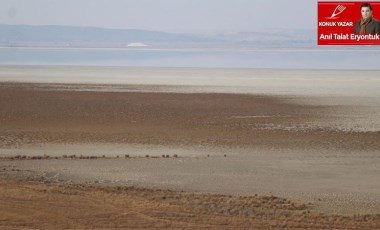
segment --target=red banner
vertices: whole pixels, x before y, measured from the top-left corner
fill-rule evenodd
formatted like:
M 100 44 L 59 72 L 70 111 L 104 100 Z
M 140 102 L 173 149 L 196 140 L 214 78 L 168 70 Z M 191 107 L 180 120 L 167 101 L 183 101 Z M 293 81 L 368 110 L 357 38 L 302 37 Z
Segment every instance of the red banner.
M 318 45 L 380 45 L 380 2 L 332 2 L 318 1 Z

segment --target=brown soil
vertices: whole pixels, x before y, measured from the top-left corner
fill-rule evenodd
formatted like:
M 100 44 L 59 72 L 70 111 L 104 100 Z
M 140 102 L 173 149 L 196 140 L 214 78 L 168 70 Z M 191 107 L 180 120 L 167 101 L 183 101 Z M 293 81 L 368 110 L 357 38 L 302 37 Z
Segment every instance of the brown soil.
M 307 205 L 294 203 L 284 199 L 272 196 L 236 196 L 197 194 L 174 192 L 167 190 L 152 190 L 133 187 L 118 187 L 48 184 L 22 181 L 3 177 L 0 181 L 0 229 L 36 228 L 41 229 L 83 228 L 100 229 L 140 229 L 147 228 L 164 229 L 171 228 L 198 229 L 202 228 L 215 229 L 234 229 L 239 228 L 262 229 L 380 229 L 380 215 L 373 215 L 346 217 L 340 216 L 325 216 L 309 211 Z
M 255 147 L 275 149 L 327 150 L 374 151 L 380 150 L 380 132 L 363 132 L 334 130 L 322 125 L 323 121 L 339 110 L 338 106 L 315 106 L 289 102 L 292 98 L 252 95 L 160 93 L 148 92 L 108 92 L 67 90 L 71 85 L 51 86 L 47 84 L 32 84 L 0 83 L 0 149 L 26 148 L 30 145 L 41 144 L 83 143 L 90 144 L 104 143 L 141 144 L 173 146 L 201 146 L 250 148 Z M 98 185 L 56 183 L 49 183 L 43 178 L 39 181 L 30 181 L 16 173 L 5 172 L 0 178 L 0 229 L 36 229 L 89 228 L 93 229 L 130 228 L 136 229 L 147 228 L 165 229 L 170 228 L 197 229 L 201 228 L 220 229 L 248 228 L 253 229 L 380 229 L 380 215 L 341 216 L 320 214 L 312 210 L 311 204 L 298 204 L 288 200 L 272 196 L 233 196 L 210 194 L 193 194 L 163 190 L 153 190 L 141 188 Z M 11 158 L 19 162 L 25 162 L 23 156 Z M 0 161 L 10 161 L 9 157 Z
M 215 94 L 148 93 L 120 92 L 104 92 L 64 91 L 64 85 L 57 90 L 46 90 L 47 86 L 43 89 L 36 87 L 42 84 L 31 84 L 1 83 L 0 88 L 0 147 L 15 147 L 26 144 L 39 143 L 91 143 L 95 142 L 104 143 L 128 143 L 172 145 L 251 146 L 277 148 L 334 148 L 355 150 L 380 149 L 380 132 L 347 132 L 329 129 L 318 125 L 319 122 L 329 118 L 327 113 L 334 114 L 338 108 L 327 106 L 316 106 L 295 104 L 287 102 L 289 98 L 247 95 Z

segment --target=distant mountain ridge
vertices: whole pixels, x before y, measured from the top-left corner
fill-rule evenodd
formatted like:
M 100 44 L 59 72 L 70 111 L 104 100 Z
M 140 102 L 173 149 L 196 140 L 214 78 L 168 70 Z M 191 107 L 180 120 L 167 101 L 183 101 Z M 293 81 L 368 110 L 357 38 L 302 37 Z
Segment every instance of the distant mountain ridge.
M 98 47 L 130 47 L 129 44 L 142 44 L 142 46 L 165 47 L 222 47 L 226 46 L 230 47 L 239 46 L 269 46 L 273 45 L 282 46 L 287 46 L 300 45 L 307 46 L 312 45 L 315 41 L 313 31 L 300 32 L 288 31 L 275 31 L 266 33 L 250 32 L 243 32 L 239 33 L 210 35 L 206 36 L 155 31 L 132 29 L 113 29 L 90 27 L 64 26 L 52 25 L 41 26 L 21 25 L 10 25 L 0 24 L 0 45 L 5 46 L 49 46 Z
M 184 42 L 202 42 L 204 39 L 189 35 L 142 30 L 132 29 L 123 30 L 119 29 L 111 29 L 91 27 L 59 26 L 54 25 L 42 26 L 18 25 L 0 25 L 0 42 L 10 42 L 14 43 L 21 42 L 54 43 L 55 42 L 60 43 L 64 42 L 83 43 L 122 43 L 126 44 L 135 42 L 150 43 L 171 42 L 175 42 L 179 41 Z

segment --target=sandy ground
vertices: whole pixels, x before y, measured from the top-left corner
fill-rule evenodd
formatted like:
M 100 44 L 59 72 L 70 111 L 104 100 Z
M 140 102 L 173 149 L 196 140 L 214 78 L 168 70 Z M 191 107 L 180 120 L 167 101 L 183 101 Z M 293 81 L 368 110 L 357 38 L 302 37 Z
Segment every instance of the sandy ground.
M 246 94 L 153 92 L 145 86 L 125 86 L 139 91 L 99 91 L 100 85 L 85 86 L 72 90 L 72 85 L 59 85 L 19 83 L 0 83 L 0 165 L 1 185 L 0 198 L 5 207 L 0 223 L 5 229 L 32 225 L 39 228 L 60 227 L 106 228 L 117 227 L 159 227 L 218 228 L 223 227 L 282 228 L 349 229 L 357 226 L 367 229 L 379 229 L 380 197 L 380 131 L 360 131 L 345 128 L 339 129 L 330 125 L 358 109 L 368 111 L 351 106 L 318 104 L 314 97 L 309 104 L 306 97 L 252 95 Z M 257 216 L 253 200 L 263 200 L 266 195 L 286 198 L 303 208 L 296 210 L 273 206 L 258 206 L 262 218 L 251 218 Z M 26 214 L 20 214 L 23 209 L 36 210 L 39 218 L 32 218 Z M 115 225 L 110 226 L 103 222 L 105 217 L 115 217 Z M 121 186 L 132 193 L 118 192 L 115 186 Z M 189 201 L 191 196 L 197 197 L 196 205 Z M 59 212 L 51 213 L 52 207 L 59 207 Z M 157 189 L 171 189 L 171 191 L 157 192 Z M 221 196 L 226 198 L 225 202 L 215 199 Z M 133 205 L 128 206 L 124 200 L 132 201 Z M 255 210 L 244 212 L 246 206 Z M 74 221 L 63 224 L 67 218 Z M 161 196 L 173 198 L 161 200 Z M 133 189 L 123 186 L 138 186 Z M 203 193 L 193 195 L 187 192 Z M 231 208 L 238 211 L 227 212 Z M 132 217 L 124 213 L 134 213 Z M 95 159 L 82 159 L 91 156 Z M 71 199 L 71 204 L 64 203 Z
M 53 155 L 48 155 L 50 159 L 41 160 L 25 159 L 4 160 L 0 165 L 3 170 L 1 174 L 57 183 L 61 182 L 118 185 L 142 186 L 148 188 L 168 188 L 175 191 L 208 192 L 219 194 L 244 195 L 258 194 L 265 195 L 269 194 L 286 198 L 303 203 L 312 203 L 312 209 L 327 214 L 353 215 L 358 214 L 375 214 L 380 213 L 380 184 L 378 178 L 380 173 L 379 164 L 380 156 L 375 152 L 339 153 L 335 152 L 305 152 L 270 150 L 236 149 L 191 149 L 187 149 L 187 154 L 183 149 L 161 148 L 150 150 L 139 147 L 130 148 L 126 147 L 124 153 L 128 153 L 129 159 L 122 155 L 118 158 L 93 154 L 98 158 L 89 159 L 76 153 L 77 158 L 63 158 L 55 159 Z M 91 151 L 83 146 L 79 146 L 83 152 Z M 149 155 L 149 158 L 145 157 L 144 153 Z M 175 153 L 180 157 L 173 157 Z
M 48 84 L 44 84 L 44 89 L 39 88 L 40 84 L 30 84 L 0 83 L 0 116 L 1 134 L 0 147 L 12 147 L 28 144 L 55 143 L 126 143 L 187 146 L 221 146 L 244 147 L 249 146 L 275 148 L 299 148 L 303 149 L 320 148 L 358 150 L 380 150 L 379 131 L 338 130 L 325 125 L 346 116 L 340 113 L 346 109 L 346 113 L 356 109 L 365 110 L 365 108 L 340 107 L 339 105 L 311 105 L 298 103 L 294 97 L 287 97 L 241 94 L 201 93 L 190 94 L 178 93 L 130 92 L 111 92 L 83 91 L 65 91 L 65 84 L 54 90 L 47 90 Z M 377 114 L 371 119 L 378 119 Z M 139 86 L 143 89 L 147 86 Z
M 0 177 L 0 201 L 2 205 L 0 212 L 0 229 L 139 229 L 269 229 L 378 229 L 380 225 L 380 215 L 367 215 L 347 217 L 335 215 L 323 215 L 309 210 L 306 205 L 273 196 L 235 196 L 204 194 L 195 194 L 165 190 L 152 190 L 133 187 L 113 186 L 103 186 L 52 184 L 28 182 Z

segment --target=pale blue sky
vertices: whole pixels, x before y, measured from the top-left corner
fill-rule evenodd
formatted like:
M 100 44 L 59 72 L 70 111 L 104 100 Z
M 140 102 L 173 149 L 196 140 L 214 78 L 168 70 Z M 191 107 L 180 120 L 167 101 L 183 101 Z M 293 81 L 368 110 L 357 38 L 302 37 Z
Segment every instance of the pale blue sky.
M 135 29 L 142 29 L 172 32 L 227 32 L 250 31 L 259 31 L 275 29 L 316 29 L 317 5 L 317 0 L 188 0 L 1 0 L 0 24 L 58 25 L 92 26 L 110 28 Z

